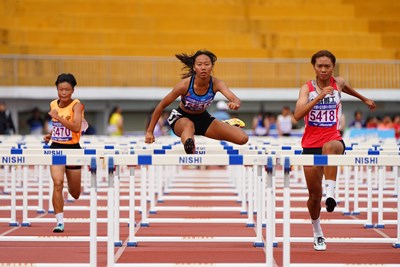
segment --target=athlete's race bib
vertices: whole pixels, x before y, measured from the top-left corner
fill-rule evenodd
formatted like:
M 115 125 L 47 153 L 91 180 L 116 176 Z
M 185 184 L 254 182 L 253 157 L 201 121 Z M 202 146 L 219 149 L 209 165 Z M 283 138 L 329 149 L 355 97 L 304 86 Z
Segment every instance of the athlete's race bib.
M 337 121 L 337 115 L 336 104 L 318 104 L 313 107 L 313 109 L 309 112 L 308 117 L 308 125 L 312 126 L 325 127 L 331 127 L 335 125 Z
M 64 142 L 72 140 L 72 131 L 64 126 L 59 122 L 53 121 L 52 136 L 52 140 L 58 142 Z

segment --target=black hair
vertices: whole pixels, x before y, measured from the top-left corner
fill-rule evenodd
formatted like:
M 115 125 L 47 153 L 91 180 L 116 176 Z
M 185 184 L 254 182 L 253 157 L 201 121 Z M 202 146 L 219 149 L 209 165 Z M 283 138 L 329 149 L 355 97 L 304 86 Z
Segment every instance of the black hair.
M 195 72 L 193 69 L 196 58 L 201 55 L 205 55 L 209 57 L 213 67 L 217 60 L 217 56 L 213 53 L 207 50 L 198 50 L 197 52 L 191 55 L 185 54 L 187 53 L 176 54 L 175 56 L 185 65 L 182 69 L 182 70 L 186 70 L 187 72 L 182 74 L 182 78 L 186 78 L 191 76 L 195 74 Z
M 77 84 L 75 77 L 72 74 L 68 73 L 61 73 L 57 78 L 55 85 L 58 86 L 58 84 L 65 82 L 69 83 L 72 87 L 73 89 Z
M 336 58 L 330 51 L 326 50 L 320 50 L 312 56 L 311 60 L 311 64 L 314 66 L 316 62 L 317 58 L 323 57 L 327 57 L 332 61 L 333 65 L 334 66 L 335 66 L 336 60 Z

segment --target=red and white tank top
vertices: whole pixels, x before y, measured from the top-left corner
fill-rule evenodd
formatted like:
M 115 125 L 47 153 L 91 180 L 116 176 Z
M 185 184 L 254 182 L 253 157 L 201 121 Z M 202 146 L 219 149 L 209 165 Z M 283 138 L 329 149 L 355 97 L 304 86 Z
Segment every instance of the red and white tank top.
M 320 102 L 316 104 L 304 118 L 305 124 L 305 130 L 302 139 L 302 148 L 318 148 L 323 146 L 327 142 L 333 140 L 342 140 L 339 130 L 340 128 L 340 120 L 342 109 L 340 92 L 338 91 L 335 79 L 331 76 L 330 84 L 334 89 L 333 94 L 326 95 Z M 318 96 L 316 81 L 312 80 L 307 82 L 309 90 L 309 101 L 311 101 Z

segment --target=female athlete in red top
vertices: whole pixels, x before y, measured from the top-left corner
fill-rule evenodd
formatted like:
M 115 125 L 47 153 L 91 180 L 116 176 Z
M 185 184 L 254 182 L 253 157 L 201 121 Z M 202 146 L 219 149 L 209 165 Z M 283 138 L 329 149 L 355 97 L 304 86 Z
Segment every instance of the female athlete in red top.
M 341 93 L 343 92 L 358 98 L 362 101 L 373 111 L 376 106 L 373 101 L 363 96 L 347 84 L 342 77 L 333 77 L 336 60 L 335 56 L 330 52 L 325 50 L 321 50 L 312 56 L 311 61 L 316 75 L 316 79 L 308 82 L 301 87 L 294 114 L 295 120 L 305 119 L 305 131 L 302 140 L 303 154 L 344 154 L 345 146 L 339 131 L 340 127 L 341 105 Z M 314 250 L 326 250 L 326 244 L 320 224 L 320 216 L 322 193 L 322 181 L 323 175 L 325 176 L 326 190 L 326 208 L 328 212 L 332 212 L 336 206 L 336 202 L 334 198 L 334 192 L 336 184 L 337 166 L 304 166 L 304 172 L 309 194 L 307 205 L 313 226 L 314 238 Z

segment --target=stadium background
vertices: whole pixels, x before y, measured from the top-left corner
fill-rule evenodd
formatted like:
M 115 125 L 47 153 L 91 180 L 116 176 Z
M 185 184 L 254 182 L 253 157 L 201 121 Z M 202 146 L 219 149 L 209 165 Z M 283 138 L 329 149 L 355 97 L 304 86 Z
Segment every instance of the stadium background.
M 376 116 L 400 114 L 400 2 L 389 0 L 333 0 L 326 2 L 315 0 L 192 0 L 0 0 L 0 100 L 6 103 L 21 134 L 28 132 L 25 122 L 33 107 L 39 107 L 44 113 L 48 110 L 50 100 L 57 98 L 54 82 L 59 73 L 70 72 L 76 76 L 78 83 L 74 96 L 85 104 L 87 121 L 95 127 L 98 134 L 105 133 L 108 114 L 114 106 L 119 105 L 123 111 L 126 132 L 143 133 L 145 120 L 151 110 L 164 95 L 179 81 L 182 65 L 173 56 L 177 53 L 192 53 L 199 49 L 208 49 L 218 56 L 214 74 L 225 81 L 242 100 L 242 107 L 237 115 L 249 125 L 253 116 L 263 107 L 265 111 L 278 113 L 284 104 L 294 108 L 300 85 L 314 76 L 309 60 L 312 54 L 321 49 L 328 49 L 336 55 L 338 62 L 336 74 L 343 76 L 361 93 L 377 102 Z M 355 110 L 361 109 L 366 117 L 370 114 L 366 106 L 354 98 L 344 97 L 344 112 L 349 123 Z

